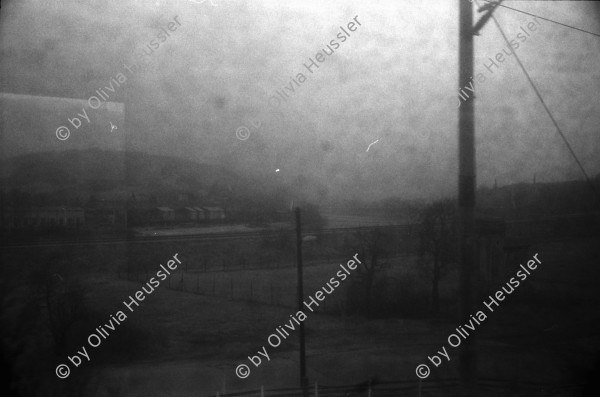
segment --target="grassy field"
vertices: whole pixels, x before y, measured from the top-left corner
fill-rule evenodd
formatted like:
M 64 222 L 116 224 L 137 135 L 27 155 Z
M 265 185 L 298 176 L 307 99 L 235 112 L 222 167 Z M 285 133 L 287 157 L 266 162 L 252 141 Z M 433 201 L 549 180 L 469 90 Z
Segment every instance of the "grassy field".
M 156 352 L 157 361 L 136 365 L 130 376 L 147 385 L 130 395 L 160 395 L 159 391 L 173 393 L 173 383 L 161 388 L 160 381 L 179 366 L 180 370 L 191 374 L 194 370 L 210 376 L 199 375 L 178 384 L 181 396 L 192 390 L 208 395 L 225 387 L 228 392 L 257 388 L 263 385 L 270 388 L 285 387 L 297 384 L 297 334 L 292 334 L 278 349 L 267 346 L 267 337 L 296 311 L 292 309 L 295 299 L 295 268 L 212 273 L 216 281 L 218 298 L 182 291 L 165 290 L 152 297 L 152 314 L 144 314 L 150 321 L 164 325 L 168 330 L 169 345 L 161 352 Z M 557 243 L 532 247 L 532 251 L 543 252 L 544 265 L 527 283 L 528 288 L 521 290 L 504 303 L 477 331 L 478 339 L 479 366 L 482 377 L 498 377 L 516 381 L 526 379 L 552 383 L 572 379 L 576 369 L 592 365 L 593 355 L 582 353 L 593 338 L 593 327 L 597 325 L 593 318 L 585 318 L 583 305 L 577 310 L 578 301 L 590 299 L 584 285 L 592 288 L 598 275 L 597 271 L 590 275 L 590 249 L 596 241 Z M 458 324 L 454 320 L 410 319 L 391 319 L 369 320 L 356 316 L 331 315 L 325 312 L 335 312 L 348 292 L 348 283 L 326 298 L 327 305 L 306 319 L 309 378 L 323 384 L 348 384 L 374 376 L 384 380 L 415 379 L 414 368 L 447 343 L 446 339 Z M 337 268 L 338 264 L 324 264 L 305 268 L 305 290 L 307 294 L 319 288 Z M 254 355 L 264 345 L 272 361 L 259 365 L 246 380 L 236 379 L 233 370 L 238 363 L 249 363 L 245 356 Z M 415 281 L 421 277 L 414 258 L 401 258 L 387 273 L 386 277 Z M 451 361 L 433 369 L 432 379 L 457 377 L 458 349 L 451 349 Z M 234 297 L 230 298 L 228 288 L 233 279 L 234 286 L 252 282 L 254 299 L 268 303 L 244 302 L 243 287 L 234 288 Z M 272 283 L 279 287 L 276 297 L 289 308 L 270 305 L 270 292 L 266 286 Z M 148 367 L 165 374 L 154 378 L 156 384 L 152 387 L 142 380 Z M 200 291 L 211 288 L 211 274 L 199 273 Z M 445 284 L 445 296 L 450 298 L 453 292 L 451 276 Z M 184 274 L 184 283 L 193 285 L 194 274 Z M 137 284 L 118 281 L 131 291 Z M 179 273 L 173 275 L 173 281 L 182 279 Z M 181 288 L 173 282 L 171 288 Z
M 173 273 L 170 286 L 165 282 L 150 296 L 98 347 L 90 351 L 91 361 L 71 371 L 89 376 L 88 396 L 164 396 L 214 395 L 217 390 L 231 392 L 255 389 L 263 385 L 267 388 L 289 387 L 298 385 L 298 340 L 295 331 L 277 349 L 267 345 L 267 337 L 295 313 L 296 271 L 291 264 L 271 269 L 205 272 L 185 261 L 197 261 L 198 256 L 187 254 L 195 245 L 189 244 L 177 250 L 184 264 Z M 595 262 L 599 252 L 598 237 L 534 246 L 527 255 L 538 251 L 544 264 L 476 330 L 480 377 L 508 379 L 516 385 L 523 379 L 549 383 L 582 381 L 594 362 L 594 352 L 599 350 L 600 316 L 592 310 L 600 301 L 596 286 L 600 276 Z M 454 270 L 442 283 L 443 315 L 435 320 L 423 312 L 416 316 L 381 319 L 368 319 L 352 313 L 350 303 L 357 293 L 353 286 L 359 274 L 352 274 L 306 321 L 308 376 L 323 385 L 354 384 L 375 376 L 382 380 L 410 380 L 416 383 L 415 368 L 447 343 L 446 339 L 460 323 L 453 318 L 456 300 L 456 274 Z M 149 277 L 176 252 L 171 245 L 151 248 L 143 255 L 111 250 L 104 247 L 84 253 L 75 249 L 65 254 L 76 263 L 88 261 L 96 265 L 78 269 L 68 278 L 83 285 L 85 308 L 96 314 L 71 337 L 65 353 L 42 359 L 39 365 L 40 376 L 46 376 L 46 382 L 57 382 L 53 368 L 86 343 L 86 338 L 99 324 L 104 324 L 147 279 L 141 271 L 136 282 L 117 277 L 117 269 L 127 265 L 121 259 L 133 254 L 141 268 L 146 267 Z M 385 305 L 427 306 L 430 286 L 419 267 L 417 257 L 399 255 L 379 278 L 377 292 Z M 305 268 L 305 297 L 317 290 L 338 270 L 339 263 L 315 262 Z M 246 356 L 256 355 L 264 345 L 272 361 L 262 363 L 246 380 L 237 379 L 233 370 L 240 363 L 250 364 Z M 450 360 L 433 369 L 428 382 L 458 377 L 458 348 L 449 351 Z M 6 257 L 13 262 L 36 263 L 41 252 L 24 252 Z M 495 292 L 506 280 L 502 279 L 485 294 Z M 21 278 L 19 284 L 27 284 L 27 278 Z M 45 326 L 42 318 L 39 324 L 42 330 Z M 271 305 L 271 284 L 274 291 Z

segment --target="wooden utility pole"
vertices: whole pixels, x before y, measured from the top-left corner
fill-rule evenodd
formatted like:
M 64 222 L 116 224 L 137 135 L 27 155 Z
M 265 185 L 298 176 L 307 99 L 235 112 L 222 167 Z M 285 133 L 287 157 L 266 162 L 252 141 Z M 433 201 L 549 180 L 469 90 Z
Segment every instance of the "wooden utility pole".
M 459 321 L 464 321 L 472 313 L 473 305 L 473 277 L 475 260 L 474 239 L 475 177 L 474 114 L 474 92 L 470 97 L 459 106 L 459 159 L 458 202 L 460 218 L 460 284 Z M 473 24 L 472 3 L 468 0 L 458 0 L 459 6 L 459 90 L 465 86 L 473 76 Z M 459 372 L 465 396 L 476 397 L 476 367 L 475 340 L 472 333 L 463 343 L 459 355 Z
M 473 303 L 477 292 L 474 287 L 474 280 L 476 272 L 476 238 L 474 226 L 476 175 L 474 135 L 474 108 L 475 92 L 471 92 L 471 96 L 461 102 L 459 109 L 459 154 L 458 203 L 460 218 L 460 284 L 459 321 L 465 321 L 473 312 Z M 473 19 L 472 0 L 458 0 L 459 6 L 459 90 L 463 89 L 474 77 L 473 68 L 473 36 L 477 35 L 503 0 L 492 3 L 486 3 L 478 12 L 486 12 L 473 27 Z M 473 397 L 477 396 L 476 358 L 476 340 L 475 335 L 471 334 L 463 342 L 459 355 L 459 370 L 462 384 L 466 396 Z
M 295 211 L 296 231 L 297 274 L 298 296 L 298 310 L 303 311 L 303 280 L 302 257 L 302 246 L 301 225 L 300 208 L 296 207 Z M 300 324 L 299 334 L 300 344 L 300 383 L 304 397 L 308 397 L 308 379 L 306 375 L 305 341 L 304 323 L 303 320 Z

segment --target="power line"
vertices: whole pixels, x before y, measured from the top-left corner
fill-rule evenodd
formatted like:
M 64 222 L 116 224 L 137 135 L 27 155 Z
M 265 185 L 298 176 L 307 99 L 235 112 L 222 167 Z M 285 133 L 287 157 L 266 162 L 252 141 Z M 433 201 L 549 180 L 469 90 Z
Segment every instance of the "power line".
M 491 4 L 495 4 L 501 7 L 502 7 L 538 18 L 563 26 L 576 30 L 593 35 L 600 37 L 600 34 L 588 31 L 559 22 L 546 18 L 530 13 L 510 7 L 502 4 L 498 4 L 497 2 L 489 0 L 482 0 Z
M 559 133 L 571 154 L 572 155 L 597 199 L 600 198 L 596 189 L 584 168 L 571 146 L 549 109 L 534 83 L 526 69 L 525 69 L 516 52 L 513 49 L 513 53 L 518 63 L 543 106 L 554 125 Z M 492 18 L 508 46 L 511 47 L 510 42 L 506 36 L 496 18 L 492 14 Z

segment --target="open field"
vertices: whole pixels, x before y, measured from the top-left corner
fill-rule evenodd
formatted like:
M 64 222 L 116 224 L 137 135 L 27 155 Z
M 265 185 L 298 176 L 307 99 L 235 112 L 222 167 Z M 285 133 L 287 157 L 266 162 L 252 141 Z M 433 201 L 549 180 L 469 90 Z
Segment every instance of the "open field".
M 296 314 L 296 270 L 291 261 L 278 267 L 255 269 L 209 267 L 207 272 L 200 264 L 205 250 L 189 241 L 176 249 L 176 241 L 144 248 L 110 249 L 103 245 L 86 252 L 76 247 L 64 251 L 59 263 L 73 263 L 72 273 L 61 272 L 71 283 L 79 283 L 85 292 L 81 301 L 92 317 L 71 336 L 64 353 L 49 356 L 41 362 L 39 376 L 55 383 L 53 368 L 86 343 L 86 338 L 98 325 L 106 323 L 141 286 L 176 252 L 183 263 L 113 332 L 102 345 L 90 351 L 90 362 L 71 370 L 87 375 L 89 396 L 162 396 L 213 395 L 217 390 L 231 392 L 253 389 L 297 386 L 298 340 L 294 331 L 277 349 L 267 345 L 267 337 Z M 580 379 L 593 367 L 595 356 L 590 346 L 600 349 L 600 317 L 588 309 L 600 303 L 596 287 L 600 274 L 594 263 L 599 253 L 598 237 L 534 245 L 523 257 L 527 258 L 537 251 L 544 264 L 476 330 L 479 371 L 482 378 L 505 379 L 517 387 L 521 379 L 553 385 Z M 460 323 L 455 320 L 457 273 L 453 270 L 442 282 L 442 317 L 431 319 L 427 312 L 430 285 L 416 255 L 405 254 L 392 257 L 388 268 L 377 277 L 378 304 L 394 306 L 411 314 L 388 319 L 366 319 L 352 311 L 363 299 L 358 285 L 359 273 L 352 273 L 313 314 L 306 311 L 308 377 L 322 385 L 343 385 L 359 383 L 373 376 L 383 381 L 416 381 L 415 368 L 447 343 L 446 339 Z M 348 252 L 342 260 L 310 260 L 304 270 L 305 299 L 326 283 L 355 252 Z M 16 250 L 7 256 L 7 271 L 14 275 L 14 285 L 26 285 L 25 268 L 15 267 L 16 263 L 32 266 L 48 261 L 49 249 L 39 248 L 31 251 Z M 236 377 L 233 369 L 264 346 L 272 359 L 251 370 L 251 375 L 243 381 Z M 433 368 L 428 385 L 444 379 L 455 379 L 458 375 L 458 348 L 449 351 L 450 361 Z M 483 300 L 507 281 L 501 278 L 485 292 L 476 306 L 483 307 Z M 20 289 L 17 294 L 24 302 L 28 295 Z M 134 281 L 125 280 L 128 265 Z M 43 330 L 45 314 L 42 309 L 39 319 Z M 90 393 L 95 384 L 99 385 L 96 394 Z M 540 389 L 527 395 L 543 395 Z M 574 395 L 564 391 L 553 395 Z
M 238 363 L 248 362 L 246 357 L 266 345 L 266 338 L 295 311 L 288 308 L 199 295 L 178 291 L 163 290 L 145 304 L 143 315 L 149 321 L 169 327 L 169 348 L 157 353 L 161 360 L 126 367 L 129 375 L 144 387 L 130 388 L 132 395 L 160 395 L 159 390 L 182 396 L 191 391 L 209 394 L 222 389 L 224 381 L 228 392 L 264 387 L 275 388 L 293 385 L 297 383 L 297 340 L 294 334 L 278 348 L 267 347 L 272 361 L 262 364 L 244 381 L 235 378 L 233 370 Z M 590 319 L 583 321 L 584 309 L 577 309 L 566 302 L 557 307 L 548 307 L 540 298 L 553 295 L 545 280 L 560 275 L 560 266 L 542 269 L 530 280 L 532 289 L 537 290 L 534 296 L 524 290 L 504 303 L 477 332 L 481 376 L 519 380 L 527 373 L 530 380 L 554 385 L 570 378 L 576 367 L 583 368 L 591 363 L 592 357 L 581 350 L 580 343 L 591 336 L 581 335 L 581 329 L 590 330 Z M 309 372 L 309 377 L 324 385 L 349 384 L 376 374 L 382 380 L 414 380 L 414 368 L 442 345 L 457 324 L 451 320 L 440 321 L 405 319 L 367 320 L 357 316 L 343 317 L 312 313 L 306 319 Z M 457 377 L 457 350 L 450 351 L 451 361 L 434 370 L 431 380 Z M 306 292 L 337 265 L 308 267 Z M 560 263 L 566 253 L 565 248 L 576 249 L 579 244 L 564 244 L 535 247 L 539 251 L 546 252 L 545 257 L 563 252 L 555 263 Z M 561 324 L 550 330 L 531 329 L 529 324 L 543 324 L 553 317 L 561 316 Z M 270 272 L 272 279 L 287 282 L 293 268 Z M 132 292 L 136 284 L 119 281 L 119 290 Z M 231 272 L 241 279 L 247 279 L 251 271 Z M 172 374 L 180 371 L 190 376 L 179 376 L 180 382 L 172 381 Z M 532 306 L 547 307 L 532 317 Z M 288 295 L 294 296 L 294 289 L 290 287 Z M 147 376 L 146 371 L 151 369 L 154 376 Z M 266 272 L 261 271 L 254 275 L 266 276 Z M 331 367 L 330 362 L 345 364 Z M 165 387 L 162 379 L 171 379 Z M 397 272 L 409 277 L 411 272 Z M 582 271 L 584 265 L 571 271 Z M 108 373 L 114 373 L 118 370 L 112 367 Z M 118 295 L 116 290 L 109 295 Z

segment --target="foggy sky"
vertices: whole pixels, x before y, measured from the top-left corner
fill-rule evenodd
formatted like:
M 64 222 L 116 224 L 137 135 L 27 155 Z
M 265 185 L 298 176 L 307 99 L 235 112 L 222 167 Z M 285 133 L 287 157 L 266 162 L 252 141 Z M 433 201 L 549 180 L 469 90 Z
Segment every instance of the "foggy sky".
M 409 198 L 455 194 L 457 181 L 458 5 L 457 0 L 421 1 L 241 1 L 227 0 L 199 1 L 69 0 L 59 1 L 25 0 L 3 2 L 0 25 L 2 78 L 0 92 L 86 100 L 137 59 L 136 55 L 177 15 L 182 25 L 150 56 L 148 66 L 110 94 L 112 101 L 125 104 L 122 149 L 176 156 L 223 167 L 309 192 L 322 199 L 379 199 L 394 195 Z M 539 182 L 582 179 L 580 172 L 513 57 L 509 57 L 483 84 L 476 86 L 477 185 L 505 184 L 532 180 L 535 173 Z M 540 28 L 516 51 L 590 176 L 600 172 L 598 127 L 600 123 L 600 38 L 542 20 Z M 594 32 L 600 32 L 597 9 L 591 2 L 518 2 L 504 4 Z M 486 62 L 507 46 L 491 20 L 475 39 L 475 73 L 482 72 Z M 311 74 L 303 66 L 356 16 L 362 25 Z M 501 7 L 494 14 L 510 39 L 533 18 Z M 266 100 L 302 72 L 307 78 L 281 107 L 273 109 Z M 57 108 L 51 122 L 44 121 L 43 130 L 50 136 L 71 113 Z M 3 121 L 4 133 L 34 139 L 27 130 L 17 131 L 20 124 Z M 63 142 L 66 149 L 88 144 L 83 133 Z M 237 140 L 235 130 L 243 124 L 252 130 L 249 140 Z M 55 141 L 46 148 L 41 144 L 37 150 L 56 150 L 61 146 Z M 102 140 L 89 140 L 90 147 L 103 147 Z M 251 127 L 251 122 L 261 122 L 258 131 Z M 369 143 L 380 140 L 367 151 Z M 31 114 L 41 111 L 32 106 Z

